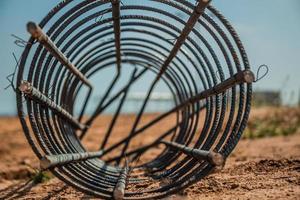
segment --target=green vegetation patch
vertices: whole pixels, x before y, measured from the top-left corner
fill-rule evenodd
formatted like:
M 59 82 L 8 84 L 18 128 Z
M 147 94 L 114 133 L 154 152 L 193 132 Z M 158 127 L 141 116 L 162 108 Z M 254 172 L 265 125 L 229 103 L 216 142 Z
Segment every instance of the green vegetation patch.
M 35 184 L 43 183 L 48 181 L 53 178 L 53 174 L 51 172 L 47 171 L 38 171 L 40 172 L 36 172 L 33 176 L 32 179 Z
M 255 115 L 250 117 L 248 125 L 244 133 L 243 137 L 252 139 L 255 138 L 259 138 L 275 136 L 285 136 L 289 135 L 294 134 L 300 131 L 299 129 L 300 125 L 300 108 L 271 108 L 265 114 L 259 115 Z

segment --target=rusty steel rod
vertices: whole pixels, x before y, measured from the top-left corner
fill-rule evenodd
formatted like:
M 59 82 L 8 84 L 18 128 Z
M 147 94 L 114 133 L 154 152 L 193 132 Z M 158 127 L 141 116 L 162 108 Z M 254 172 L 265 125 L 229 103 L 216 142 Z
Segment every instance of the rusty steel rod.
M 204 12 L 204 11 L 211 1 L 212 0 L 199 0 L 192 14 L 188 20 L 180 35 L 177 39 L 169 55 L 162 66 L 160 71 L 157 77 L 157 79 L 159 79 L 161 75 L 165 72 L 172 61 L 177 54 L 181 47 L 185 42 L 187 38 L 193 29 L 198 20 Z
M 39 91 L 39 90 L 32 86 L 32 84 L 26 81 L 22 81 L 22 82 L 19 86 L 19 90 L 30 98 L 36 101 L 53 110 L 53 112 L 57 114 L 64 119 L 68 121 L 76 128 L 81 130 L 85 129 L 85 125 L 82 124 L 76 119 L 67 111 L 65 109 L 58 105 L 54 102 L 48 97 L 44 94 Z
M 79 116 L 78 121 L 81 122 L 83 117 L 84 117 L 85 111 L 87 107 L 89 101 L 92 94 L 92 90 L 94 89 L 91 88 L 90 87 L 86 97 L 85 98 L 84 103 Z
M 233 87 L 237 85 L 245 83 L 250 84 L 254 82 L 255 80 L 255 76 L 253 72 L 249 70 L 244 70 L 236 73 L 236 74 L 222 82 L 209 89 L 202 92 L 186 101 L 185 104 L 190 104 L 196 102 L 200 100 L 205 99 L 211 96 L 220 94 Z
M 117 72 L 119 75 L 121 68 L 121 39 L 120 22 L 120 0 L 113 0 L 111 1 L 112 7 L 112 15 L 114 27 L 115 44 L 116 52 L 116 56 Z
M 84 83 L 89 87 L 91 88 L 93 87 L 89 80 L 74 66 L 70 61 L 58 48 L 54 43 L 43 31 L 40 27 L 39 25 L 34 22 L 28 22 L 27 25 L 27 31 L 31 34 L 32 38 L 36 39 L 39 43 L 43 45 L 51 54 L 65 66 L 77 77 Z
M 96 158 L 101 156 L 103 152 L 104 151 L 99 151 L 95 152 L 91 152 L 77 153 L 69 154 L 51 155 L 47 155 L 43 157 L 40 161 L 40 168 L 43 170 L 49 169 L 55 167 L 64 165 L 72 163 L 86 161 L 86 160 Z
M 217 153 L 213 151 L 208 151 L 197 149 L 191 148 L 184 145 L 174 142 L 164 141 L 164 140 L 160 142 L 170 147 L 178 150 L 184 153 L 185 154 L 190 156 L 200 161 L 202 161 L 204 160 L 215 166 L 222 166 L 225 164 L 225 160 L 223 156 L 219 153 Z
M 125 166 L 120 173 L 118 180 L 113 192 L 113 196 L 115 200 L 122 200 L 124 198 L 126 186 L 127 185 L 127 181 L 129 172 L 129 168 L 126 166 Z

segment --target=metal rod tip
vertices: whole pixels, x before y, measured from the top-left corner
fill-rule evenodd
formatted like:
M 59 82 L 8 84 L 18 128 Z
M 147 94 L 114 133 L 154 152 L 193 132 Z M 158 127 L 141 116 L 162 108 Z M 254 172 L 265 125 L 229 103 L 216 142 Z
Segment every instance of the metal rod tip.
M 246 70 L 242 73 L 244 73 L 244 81 L 247 83 L 253 83 L 255 80 L 255 76 L 253 72 L 249 70 Z
M 51 160 L 48 159 L 46 155 L 45 157 L 43 157 L 40 161 L 40 169 L 43 170 L 49 169 L 51 166 Z
M 120 0 L 111 0 L 112 4 L 116 4 L 120 3 Z
M 120 173 L 120 175 L 117 183 L 113 192 L 113 198 L 116 200 L 122 200 L 124 198 L 125 194 L 125 190 L 127 181 L 127 177 L 129 172 L 129 170 L 126 166 Z
M 32 88 L 31 84 L 30 83 L 26 81 L 22 81 L 18 88 L 21 92 L 28 94 L 31 92 Z
M 215 166 L 222 167 L 225 165 L 225 160 L 223 155 L 219 153 L 211 151 L 210 151 L 208 155 L 209 161 L 211 164 Z
M 115 188 L 113 194 L 114 199 L 117 200 L 123 200 L 124 199 L 124 195 L 125 193 L 124 188 L 118 187 L 120 188 Z
M 33 38 L 38 39 L 41 35 L 41 31 L 42 31 L 40 27 L 34 22 L 28 22 L 26 28 L 27 26 L 27 31 L 31 34 Z

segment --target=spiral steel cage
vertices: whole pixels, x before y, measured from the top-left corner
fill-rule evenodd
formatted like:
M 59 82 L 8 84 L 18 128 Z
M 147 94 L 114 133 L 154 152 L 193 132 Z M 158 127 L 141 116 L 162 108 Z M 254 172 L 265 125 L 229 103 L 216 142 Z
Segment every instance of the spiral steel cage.
M 238 142 L 247 123 L 251 104 L 251 85 L 254 80 L 244 48 L 234 29 L 218 10 L 211 5 L 209 0 L 190 1 L 184 0 L 149 0 L 145 1 L 129 0 L 86 0 L 82 1 L 66 0 L 60 3 L 38 24 L 28 23 L 27 28 L 31 36 L 22 55 L 17 78 L 19 89 L 17 93 L 17 106 L 20 120 L 28 141 L 41 163 L 42 169 L 50 169 L 59 179 L 85 193 L 107 199 L 146 199 L 161 198 L 179 191 L 197 182 L 223 164 Z M 120 105 L 112 119 L 110 130 L 104 137 L 108 140 L 123 103 L 126 102 L 126 93 L 138 79 L 151 73 L 156 77 L 148 87 L 146 96 L 129 133 L 123 135 L 123 139 L 107 148 L 103 144 L 99 151 L 89 152 L 81 142 L 94 121 L 112 102 L 117 101 Z M 140 127 L 140 123 L 150 96 L 158 82 L 165 83 L 173 95 L 174 107 Z M 162 119 L 175 112 L 176 124 L 150 144 L 129 151 L 130 141 L 150 127 L 155 126 Z M 115 69 L 115 77 L 105 90 L 105 94 L 91 116 L 84 122 L 87 106 L 91 103 L 90 98 L 96 86 L 89 80 L 107 68 Z M 132 164 L 143 156 L 145 152 L 158 146 L 162 148 L 161 152 L 145 163 L 138 165 Z M 111 92 L 119 78 L 129 73 L 129 82 L 125 83 L 118 92 Z M 101 157 L 118 148 L 119 155 L 106 161 Z M 78 105 L 79 92 L 85 88 L 88 92 L 82 102 Z M 81 112 L 76 116 L 73 111 L 80 106 Z M 201 119 L 203 124 L 199 129 Z

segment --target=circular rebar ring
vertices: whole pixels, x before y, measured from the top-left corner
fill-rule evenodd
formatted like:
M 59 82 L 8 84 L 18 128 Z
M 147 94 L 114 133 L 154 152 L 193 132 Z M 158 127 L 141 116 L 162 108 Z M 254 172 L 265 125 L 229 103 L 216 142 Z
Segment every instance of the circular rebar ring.
M 41 169 L 50 169 L 59 179 L 85 193 L 107 199 L 146 199 L 161 198 L 179 191 L 198 181 L 219 167 L 223 166 L 225 160 L 237 144 L 246 125 L 250 111 L 252 90 L 251 84 L 254 80 L 245 50 L 235 31 L 226 19 L 206 0 L 193 1 L 181 0 L 151 0 L 147 1 L 91 0 L 80 1 L 66 0 L 60 3 L 38 24 L 28 23 L 27 28 L 31 36 L 23 53 L 18 73 L 17 84 L 19 88 L 17 95 L 17 104 L 19 116 L 27 139 L 35 153 L 41 161 Z M 126 94 L 136 82 L 149 74 L 154 78 L 150 85 L 144 85 L 147 91 L 143 104 L 139 109 L 131 130 L 119 141 L 110 147 L 107 143 L 123 103 L 126 102 Z M 110 123 L 111 127 L 103 137 L 101 148 L 95 152 L 90 152 L 84 147 L 82 140 L 96 117 L 102 114 L 116 100 L 120 105 Z M 172 95 L 174 107 L 145 124 L 141 122 L 148 101 L 155 87 L 161 83 L 165 84 Z M 86 107 L 91 103 L 89 99 L 96 87 L 91 80 L 103 71 L 111 68 L 115 70 L 115 78 L 105 89 L 106 93 L 91 117 L 84 122 Z M 137 136 L 145 133 L 146 129 L 157 126 L 160 121 L 173 113 L 176 123 L 149 144 L 130 148 L 131 141 Z M 142 163 L 137 163 L 147 151 L 156 148 L 162 149 L 154 157 Z M 116 91 L 115 86 L 124 74 L 128 79 Z M 88 90 L 87 96 L 81 101 L 77 100 L 83 97 L 79 94 L 84 90 Z M 82 108 L 78 116 L 75 115 L 77 108 Z M 105 160 L 105 155 L 111 155 Z M 118 154 L 111 154 L 115 150 Z

